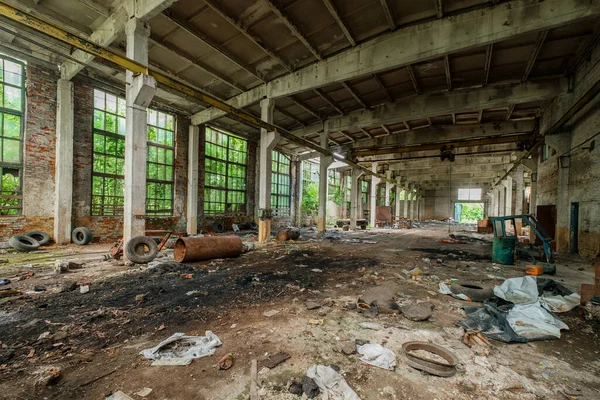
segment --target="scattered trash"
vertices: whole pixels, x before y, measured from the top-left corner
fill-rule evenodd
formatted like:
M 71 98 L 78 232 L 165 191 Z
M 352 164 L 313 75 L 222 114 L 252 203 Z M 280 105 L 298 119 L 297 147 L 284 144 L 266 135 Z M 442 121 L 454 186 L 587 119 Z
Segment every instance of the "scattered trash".
M 396 355 L 393 351 L 378 344 L 366 344 L 361 346 L 357 346 L 357 352 L 363 356 L 360 360 L 363 362 L 383 369 L 392 370 L 396 367 Z
M 307 371 L 307 377 L 313 380 L 320 390 L 323 399 L 360 400 L 357 394 L 352 390 L 343 377 L 331 367 L 322 365 L 314 365 Z
M 20 290 L 16 289 L 4 289 L 0 290 L 0 298 L 11 297 L 20 295 L 22 293 Z
M 427 258 L 423 258 L 422 261 L 426 263 L 431 263 L 431 259 Z
M 324 320 L 322 319 L 311 319 L 307 322 L 311 325 L 317 326 L 321 325 L 320 326 L 324 325 Z
M 84 285 L 80 286 L 80 293 L 84 294 L 89 292 L 90 290 L 90 289 L 89 285 Z
M 267 317 L 271 317 L 279 313 L 281 311 L 277 310 L 269 310 L 271 311 L 264 312 L 263 315 Z
M 38 340 L 44 340 L 50 337 L 51 335 L 51 333 L 47 331 L 45 332 L 44 332 L 38 336 Z
M 464 336 L 463 337 L 463 343 L 470 347 L 476 345 L 487 346 L 487 347 L 491 346 L 491 344 L 485 336 L 483 336 L 481 332 L 475 331 L 471 331 L 469 332 L 465 332 Z
M 0 280 L 0 286 L 6 285 L 11 283 L 11 280 L 9 279 L 3 278 L 1 279 Z
M 412 277 L 413 279 L 416 278 L 420 277 L 424 275 L 421 269 L 417 267 L 416 267 L 411 270 L 403 270 L 403 273 Z
M 55 272 L 58 274 L 66 273 L 70 271 L 71 270 L 80 269 L 84 266 L 81 264 L 73 262 L 66 260 L 55 260 Z
M 212 331 L 206 331 L 204 336 L 187 336 L 183 333 L 176 333 L 152 348 L 143 350 L 139 353 L 146 358 L 153 360 L 171 362 L 185 362 L 190 363 L 193 358 L 200 358 L 214 354 L 217 347 L 221 346 L 222 342 Z M 160 365 L 154 363 L 151 365 Z M 181 365 L 179 364 L 171 364 L 174 365 Z
M 465 243 L 461 240 L 453 239 L 442 239 L 438 241 L 438 242 L 442 244 L 461 244 Z
M 234 232 L 239 232 L 240 230 L 239 226 L 236 224 L 232 224 L 232 228 Z
M 119 390 L 111 395 L 111 396 L 105 398 L 105 400 L 135 400 L 123 392 Z
M 311 269 L 312 272 L 319 273 L 320 273 L 324 272 L 320 269 L 318 269 L 314 268 L 316 269 Z
M 207 296 L 208 294 L 208 292 L 198 290 L 195 290 L 187 292 L 186 293 L 187 296 L 198 295 L 202 295 Z
M 423 302 L 412 305 L 405 306 L 400 308 L 400 310 L 405 318 L 414 321 L 423 321 L 427 320 L 432 316 L 432 312 L 434 308 L 433 304 L 429 302 Z
M 180 277 L 184 279 L 193 279 L 193 275 L 194 276 L 192 273 L 189 273 L 185 274 L 181 274 Z
M 578 306 L 581 300 L 580 295 L 571 291 L 571 290 L 553 280 L 544 278 L 535 278 L 531 276 L 525 276 L 525 277 L 506 279 L 502 285 L 494 287 L 494 294 L 498 297 L 514 304 L 530 304 L 539 301 L 542 307 L 552 312 L 557 313 L 567 312 Z
M 289 388 L 289 392 L 295 395 L 300 396 L 303 394 L 303 387 L 302 383 L 298 382 L 295 380 L 293 380 L 290 385 Z
M 135 394 L 141 397 L 147 397 L 153 390 L 153 389 L 146 387 L 135 393 Z
M 289 354 L 284 352 L 280 352 L 276 354 L 261 362 L 262 366 L 267 368 L 272 369 L 290 358 L 292 356 Z
M 36 386 L 48 386 L 53 384 L 57 382 L 60 377 L 61 373 L 61 368 L 56 366 L 43 366 L 36 370 L 33 374 L 36 376 L 35 383 Z
M 456 366 L 459 361 L 457 357 L 453 353 L 438 345 L 426 342 L 407 342 L 402 346 L 406 356 L 408 365 L 418 370 L 426 372 L 430 374 L 442 377 L 450 377 L 456 374 Z M 448 363 L 443 363 L 426 355 L 427 353 L 431 353 L 436 356 L 443 358 Z M 425 354 L 421 353 L 426 352 Z
M 362 322 L 361 324 L 360 322 L 360 327 L 364 329 L 379 330 L 383 329 L 379 324 L 371 322 Z
M 218 365 L 219 363 L 219 369 L 222 370 L 228 370 L 232 367 L 234 362 L 233 357 L 231 353 L 227 354 L 219 360 Z
M 397 285 L 390 282 L 391 283 L 385 283 L 366 290 L 358 299 L 358 307 L 362 310 L 367 310 L 375 308 L 373 317 L 379 312 L 391 314 L 397 311 L 398 307 L 395 301 L 395 294 L 397 290 Z
M 305 393 L 308 398 L 314 398 L 318 396 L 320 392 L 319 386 L 317 385 L 315 381 L 307 376 L 304 376 L 302 380 L 302 392 Z

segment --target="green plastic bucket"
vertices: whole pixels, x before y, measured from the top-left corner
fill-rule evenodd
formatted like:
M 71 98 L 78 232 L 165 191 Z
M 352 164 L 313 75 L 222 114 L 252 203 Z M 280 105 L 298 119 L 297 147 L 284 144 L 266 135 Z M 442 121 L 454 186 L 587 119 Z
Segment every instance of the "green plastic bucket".
M 492 262 L 497 263 L 504 265 L 513 265 L 515 256 L 514 252 L 517 239 L 515 238 L 508 238 L 496 237 L 493 242 L 492 253 Z

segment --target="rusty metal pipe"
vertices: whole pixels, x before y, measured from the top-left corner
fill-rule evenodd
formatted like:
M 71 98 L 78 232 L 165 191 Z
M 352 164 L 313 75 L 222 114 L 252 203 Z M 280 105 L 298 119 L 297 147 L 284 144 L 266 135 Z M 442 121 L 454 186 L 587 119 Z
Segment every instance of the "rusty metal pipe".
M 243 245 L 241 239 L 237 236 L 205 236 L 203 237 L 182 237 L 177 240 L 174 249 L 174 258 L 176 262 L 189 262 L 200 261 L 219 258 L 230 258 L 239 256 L 243 251 Z

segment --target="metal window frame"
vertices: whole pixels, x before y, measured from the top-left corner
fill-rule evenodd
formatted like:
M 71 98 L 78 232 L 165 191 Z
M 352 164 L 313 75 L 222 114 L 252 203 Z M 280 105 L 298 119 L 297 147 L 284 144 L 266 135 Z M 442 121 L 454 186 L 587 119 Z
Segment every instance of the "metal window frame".
M 4 217 L 11 216 L 18 216 L 22 215 L 23 205 L 23 177 L 24 145 L 24 134 L 26 110 L 26 88 L 27 76 L 26 63 L 22 61 L 0 53 L 0 63 L 6 60 L 20 65 L 22 73 L 21 86 L 19 87 L 9 82 L 8 86 L 12 87 L 19 88 L 21 92 L 21 111 L 4 108 L 4 92 L 2 92 L 2 104 L 0 104 L 0 113 L 2 117 L 0 121 L 2 125 L 2 135 L 0 139 L 3 145 L 4 139 L 4 115 L 6 114 L 18 116 L 20 118 L 19 149 L 19 163 L 14 163 L 0 161 L 0 171 L 5 168 L 18 170 L 19 178 L 18 190 L 10 192 L 14 194 L 5 194 L 1 186 L 1 178 L 4 174 L 0 174 L 0 199 L 18 199 L 17 207 L 8 207 L 0 206 L 0 216 Z M 5 77 L 5 73 L 3 73 L 3 77 L 0 82 L 4 87 L 7 83 L 4 81 Z M 16 214 L 4 214 L 5 211 L 16 210 Z M 0 146 L 0 152 L 2 151 L 4 146 Z M 1 157 L 3 161 L 3 154 L 0 153 Z
M 247 194 L 247 187 L 243 190 L 229 188 L 229 178 L 241 179 L 246 183 L 248 172 L 248 140 L 239 136 L 222 130 L 210 125 L 205 128 L 224 136 L 228 137 L 226 146 L 208 140 L 208 135 L 205 135 L 205 176 L 209 173 L 226 177 L 224 187 L 215 186 L 206 184 L 206 178 L 204 188 L 205 192 L 204 201 L 204 214 L 207 216 L 231 216 L 242 215 L 241 210 L 232 210 L 232 206 L 247 206 L 248 197 Z M 244 152 L 246 164 L 229 161 L 230 150 L 241 152 L 230 148 L 230 137 L 244 141 L 246 145 Z M 206 164 L 208 160 L 211 160 L 225 164 L 225 175 L 207 171 Z M 207 189 L 220 191 L 224 192 L 224 198 L 225 202 L 216 202 L 208 201 L 206 193 Z M 225 159 L 221 159 L 207 154 L 207 148 L 208 144 L 220 147 L 226 150 L 225 155 Z M 233 165 L 244 168 L 244 177 L 230 176 L 230 165 Z M 229 193 L 243 194 L 243 202 L 229 202 Z M 223 205 L 223 211 L 210 208 L 216 204 Z
M 272 164 L 276 165 L 275 171 L 272 170 L 272 174 L 271 179 L 273 188 L 273 183 L 275 183 L 276 191 L 271 190 L 271 208 L 278 211 L 275 213 L 279 216 L 291 216 L 291 157 L 281 152 L 273 150 L 272 154 Z M 285 164 L 281 161 L 283 157 L 288 162 L 287 167 L 287 173 L 283 173 L 279 172 L 281 166 Z M 282 194 L 281 189 L 287 186 L 289 194 Z M 287 176 L 289 180 L 289 185 L 282 182 L 282 178 Z M 282 204 L 282 200 L 287 199 L 286 204 Z M 277 153 L 277 160 L 273 156 Z M 272 201 L 274 197 L 275 202 Z
M 162 166 L 166 168 L 171 167 L 171 174 L 170 179 L 160 180 L 162 179 L 152 179 L 148 177 L 148 171 L 146 178 L 146 213 L 153 216 L 172 216 L 174 213 L 174 205 L 175 169 L 175 164 L 176 150 L 175 146 L 176 142 L 177 122 L 175 115 L 154 109 L 150 109 L 158 114 L 163 114 L 166 116 L 171 116 L 173 119 L 173 129 L 171 130 L 149 123 L 147 123 L 147 127 L 154 127 L 156 130 L 161 129 L 172 133 L 172 146 L 166 145 L 151 141 L 147 138 L 147 144 L 148 148 L 152 147 L 157 149 L 172 150 L 172 159 L 171 164 L 151 161 L 147 159 L 146 164 L 147 172 L 150 165 Z M 167 185 L 170 186 L 170 191 L 171 195 L 170 199 L 166 198 L 149 197 L 148 193 L 150 186 L 149 184 Z M 151 202 L 148 200 L 161 201 L 170 201 L 170 208 L 158 209 L 151 210 L 149 207 Z

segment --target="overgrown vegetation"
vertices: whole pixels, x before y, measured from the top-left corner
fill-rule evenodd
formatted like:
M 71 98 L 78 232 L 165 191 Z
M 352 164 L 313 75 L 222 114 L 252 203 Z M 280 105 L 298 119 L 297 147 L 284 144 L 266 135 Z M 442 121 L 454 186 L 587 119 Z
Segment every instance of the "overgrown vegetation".
M 462 203 L 462 212 L 460 222 L 461 223 L 475 224 L 479 220 L 483 219 L 484 214 L 483 203 Z
M 305 184 L 303 185 L 302 206 L 302 210 L 308 214 L 318 211 L 318 184 L 313 182 L 314 183 Z

